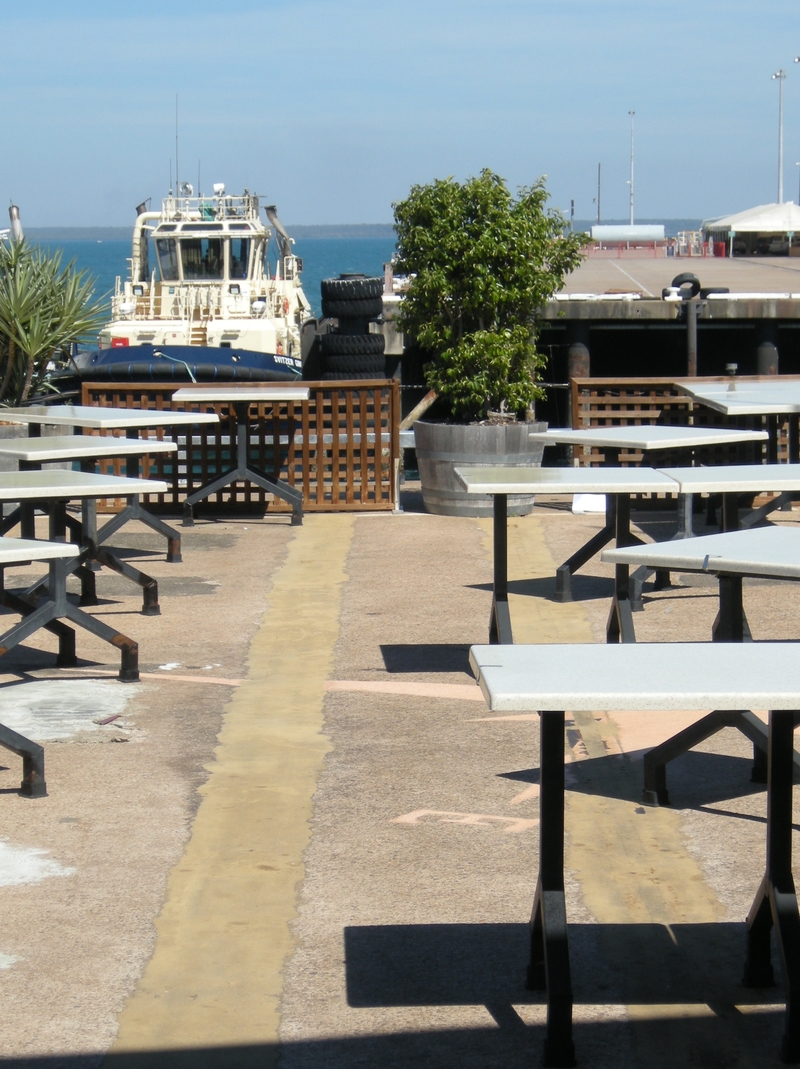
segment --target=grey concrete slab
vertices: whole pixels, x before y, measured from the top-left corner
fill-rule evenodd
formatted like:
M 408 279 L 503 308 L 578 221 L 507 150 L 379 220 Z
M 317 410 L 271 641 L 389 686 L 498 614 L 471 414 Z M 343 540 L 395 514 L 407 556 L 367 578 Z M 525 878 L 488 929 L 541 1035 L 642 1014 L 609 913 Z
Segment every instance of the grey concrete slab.
M 193 413 L 168 410 L 115 408 L 110 407 L 61 405 L 57 406 L 33 406 L 3 409 L 2 416 L 5 421 L 22 424 L 35 424 L 95 429 L 127 429 L 212 423 L 219 423 L 217 413 Z
M 569 710 L 634 710 L 638 711 L 736 709 L 800 709 L 800 664 L 794 646 L 781 643 L 736 644 L 714 643 L 634 644 L 596 646 L 556 645 L 472 646 L 469 659 L 490 709 L 496 711 Z
M 660 472 L 676 482 L 683 493 L 779 493 L 800 489 L 800 464 L 759 464 L 755 465 L 715 465 L 704 467 L 658 468 Z
M 651 468 L 641 467 L 616 468 L 603 466 L 594 468 L 529 468 L 494 466 L 462 465 L 455 469 L 456 475 L 469 494 L 511 494 L 540 492 L 554 494 L 596 493 L 601 494 L 678 493 L 678 486 L 670 476 Z
M 37 462 L 89 459 L 103 457 L 122 457 L 177 452 L 178 446 L 175 442 L 152 439 L 126 438 L 113 436 L 78 435 L 59 436 L 55 435 L 43 437 L 22 437 L 0 440 L 0 460 L 10 458 L 18 461 Z
M 764 431 L 751 431 L 735 428 L 724 428 L 632 425 L 628 426 L 579 429 L 557 428 L 542 432 L 532 432 L 529 437 L 546 445 L 565 444 L 599 448 L 641 449 L 646 451 L 687 448 L 768 440 L 768 433 Z
M 296 385 L 270 383 L 262 385 L 184 387 L 175 391 L 173 399 L 179 401 L 243 402 L 294 401 L 309 400 L 310 388 Z
M 690 539 L 607 550 L 601 552 L 601 559 L 609 563 L 716 574 L 721 572 L 751 576 L 800 579 L 800 529 L 782 527 L 769 527 L 700 536 Z
M 138 479 L 95 473 L 87 473 L 61 469 L 38 471 L 10 472 L 0 473 L 0 501 L 15 501 L 50 498 L 80 498 L 121 497 L 144 493 L 166 493 L 169 488 L 168 483 L 155 479 Z

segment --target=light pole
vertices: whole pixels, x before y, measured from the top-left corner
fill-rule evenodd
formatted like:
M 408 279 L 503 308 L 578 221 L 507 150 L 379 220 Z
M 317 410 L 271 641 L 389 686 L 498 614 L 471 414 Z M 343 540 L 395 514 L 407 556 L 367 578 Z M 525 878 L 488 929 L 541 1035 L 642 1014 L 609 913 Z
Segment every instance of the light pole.
M 778 165 L 778 204 L 783 203 L 783 83 L 786 77 L 784 69 L 780 69 L 772 75 L 772 80 L 779 80 L 779 142 Z
M 630 161 L 630 178 L 629 182 L 630 190 L 630 225 L 634 225 L 634 127 L 635 111 L 632 110 L 628 112 L 631 118 L 631 138 Z

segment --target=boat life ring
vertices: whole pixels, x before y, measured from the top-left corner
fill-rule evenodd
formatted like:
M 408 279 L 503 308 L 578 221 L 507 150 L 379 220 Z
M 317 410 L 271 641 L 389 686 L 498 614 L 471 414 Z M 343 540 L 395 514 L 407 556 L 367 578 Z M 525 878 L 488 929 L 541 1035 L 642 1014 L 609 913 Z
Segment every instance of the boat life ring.
M 288 298 L 284 298 L 283 303 L 283 309 L 284 315 L 288 314 L 289 308 L 290 307 L 289 303 Z

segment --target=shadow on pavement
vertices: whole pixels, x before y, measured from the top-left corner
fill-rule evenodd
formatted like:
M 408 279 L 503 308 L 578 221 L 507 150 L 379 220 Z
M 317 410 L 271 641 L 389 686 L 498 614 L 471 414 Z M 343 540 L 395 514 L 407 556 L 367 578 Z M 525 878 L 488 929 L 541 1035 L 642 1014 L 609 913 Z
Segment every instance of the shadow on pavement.
M 439 644 L 421 643 L 419 644 L 382 644 L 380 648 L 386 670 L 390 673 L 457 673 L 465 673 L 472 677 L 468 657 L 470 645 L 466 644 L 443 643 Z

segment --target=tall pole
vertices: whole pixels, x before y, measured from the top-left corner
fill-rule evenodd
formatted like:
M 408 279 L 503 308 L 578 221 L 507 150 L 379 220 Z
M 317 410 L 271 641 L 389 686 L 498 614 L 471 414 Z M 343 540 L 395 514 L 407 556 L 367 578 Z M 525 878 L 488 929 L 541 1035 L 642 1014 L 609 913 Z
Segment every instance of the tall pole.
M 628 112 L 631 118 L 631 137 L 630 160 L 630 178 L 629 182 L 630 190 L 630 225 L 634 225 L 634 127 L 635 111 L 632 110 Z
M 783 83 L 786 77 L 784 69 L 780 69 L 772 75 L 772 80 L 779 80 L 779 141 L 778 164 L 778 203 L 783 204 Z
M 597 223 L 600 224 L 601 218 L 601 163 L 598 163 L 597 197 Z
M 178 108 L 178 95 L 176 92 L 175 111 L 175 129 L 176 151 L 176 167 L 175 174 L 176 192 L 179 197 L 180 195 L 179 168 L 179 154 L 178 150 L 179 144 Z

